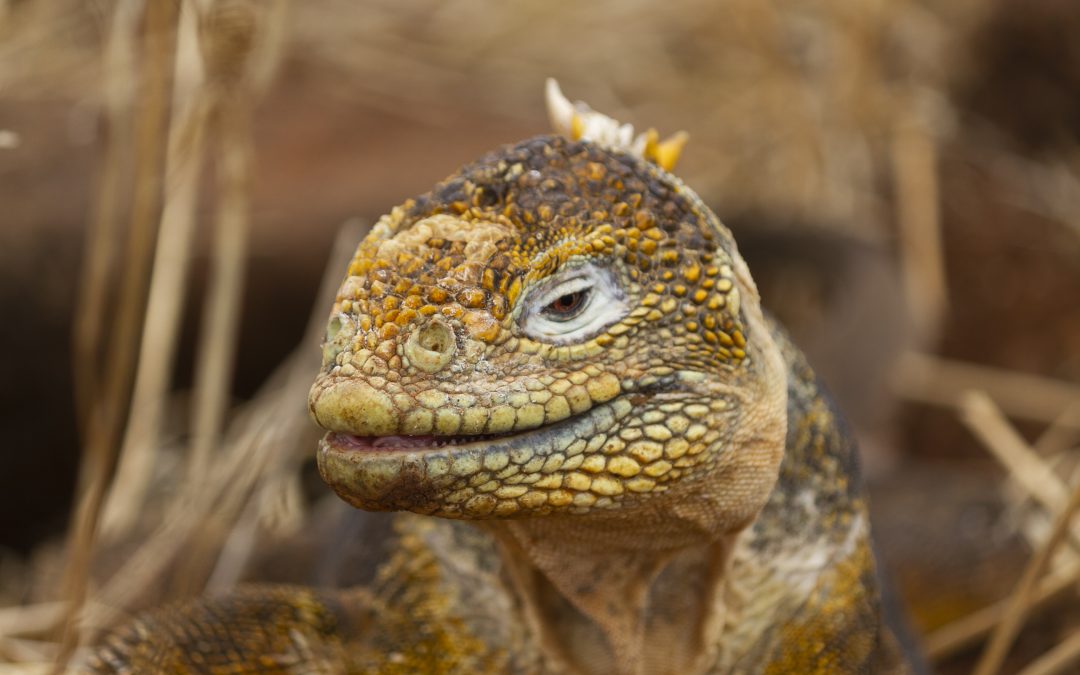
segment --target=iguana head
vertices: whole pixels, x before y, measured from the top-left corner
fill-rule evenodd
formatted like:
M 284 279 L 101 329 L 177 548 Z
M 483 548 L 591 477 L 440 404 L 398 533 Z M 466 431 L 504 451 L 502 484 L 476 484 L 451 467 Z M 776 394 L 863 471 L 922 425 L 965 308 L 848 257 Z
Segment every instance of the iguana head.
M 483 519 L 618 511 L 652 517 L 693 501 L 713 529 L 738 528 L 754 517 L 772 486 L 784 447 L 785 391 L 783 368 L 761 315 L 757 292 L 729 232 L 691 190 L 658 164 L 673 164 L 673 148 L 604 122 L 583 107 L 567 109 L 552 106 L 569 135 L 541 136 L 501 149 L 465 167 L 427 193 L 391 210 L 360 244 L 336 299 L 326 334 L 322 368 L 308 399 L 314 419 L 328 431 L 317 454 L 321 475 L 346 501 L 368 510 L 405 510 L 448 517 Z

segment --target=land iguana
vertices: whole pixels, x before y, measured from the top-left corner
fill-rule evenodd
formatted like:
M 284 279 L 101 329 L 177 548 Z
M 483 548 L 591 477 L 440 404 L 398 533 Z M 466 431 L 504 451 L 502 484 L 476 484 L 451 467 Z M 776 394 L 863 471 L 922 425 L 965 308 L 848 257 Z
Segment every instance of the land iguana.
M 653 129 L 641 135 L 580 103 L 572 104 L 549 82 L 549 109 L 557 132 L 494 151 L 384 216 L 359 245 L 333 307 L 323 348 L 323 364 L 308 398 L 312 416 L 327 432 L 318 449 L 318 471 L 341 498 L 363 510 L 395 512 L 367 545 L 370 582 L 344 590 L 256 586 L 147 612 L 102 644 L 86 666 L 95 672 L 332 673 L 904 673 L 908 669 L 881 615 L 875 565 L 853 441 L 802 355 L 761 308 L 756 287 L 730 233 L 697 195 L 670 172 L 685 137 L 659 142 Z

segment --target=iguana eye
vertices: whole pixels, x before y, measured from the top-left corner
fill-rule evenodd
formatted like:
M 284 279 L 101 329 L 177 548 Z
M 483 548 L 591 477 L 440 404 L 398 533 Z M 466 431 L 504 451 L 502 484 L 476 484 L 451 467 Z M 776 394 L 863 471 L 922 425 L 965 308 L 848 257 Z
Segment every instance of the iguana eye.
M 625 316 L 627 309 L 623 292 L 611 271 L 589 263 L 569 268 L 547 280 L 528 294 L 522 314 L 522 327 L 528 336 L 541 341 L 560 343 L 580 341 L 590 338 Z
M 579 315 L 589 301 L 591 294 L 591 287 L 582 290 L 565 293 L 557 298 L 541 310 L 544 315 L 556 321 L 567 321 Z

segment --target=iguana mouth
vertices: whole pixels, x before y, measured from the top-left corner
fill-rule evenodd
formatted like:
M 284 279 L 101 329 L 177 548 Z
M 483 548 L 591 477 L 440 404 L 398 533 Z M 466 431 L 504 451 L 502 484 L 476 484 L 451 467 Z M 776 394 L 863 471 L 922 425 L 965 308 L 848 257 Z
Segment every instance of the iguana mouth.
M 354 460 L 359 455 L 400 455 L 438 451 L 452 453 L 456 451 L 481 450 L 497 445 L 508 445 L 519 446 L 523 440 L 535 440 L 596 416 L 598 407 L 608 411 L 609 405 L 600 404 L 582 412 L 552 423 L 529 429 L 513 430 L 501 433 L 461 435 L 439 435 L 433 434 L 411 435 L 396 434 L 381 436 L 365 436 L 336 431 L 329 431 L 323 441 L 330 451 L 354 456 Z M 627 398 L 627 394 L 617 398 Z
M 537 438 L 576 424 L 595 415 L 597 408 L 609 409 L 607 405 L 599 404 L 577 414 L 542 426 L 499 433 L 454 435 L 424 434 L 394 434 L 375 436 L 358 435 L 340 431 L 328 431 L 323 440 L 330 450 L 341 453 L 374 454 L 386 454 L 407 453 L 446 449 L 451 452 L 455 449 L 469 450 L 480 449 L 509 442 L 515 445 L 522 439 Z M 616 399 L 630 400 L 636 405 L 659 394 L 671 392 L 662 387 L 655 386 L 636 392 L 623 394 Z
M 623 395 L 581 413 L 548 425 L 514 432 L 476 436 L 397 435 L 362 436 L 331 430 L 322 440 L 317 457 L 321 475 L 346 501 L 367 510 L 413 510 L 453 517 L 480 517 L 494 509 L 494 496 L 479 491 L 480 483 L 519 474 L 518 480 L 531 473 L 539 480 L 543 466 L 551 459 L 580 464 L 586 456 L 600 449 L 587 449 L 585 439 L 600 438 L 618 428 L 633 409 L 629 395 Z
M 387 438 L 393 436 L 459 438 L 467 436 L 500 435 L 549 426 L 582 413 L 623 393 L 620 378 L 608 371 L 591 376 L 581 373 L 550 381 L 554 391 L 537 391 L 537 385 L 545 385 L 542 380 L 531 380 L 482 392 L 441 390 L 433 383 L 425 388 L 416 387 L 406 390 L 402 385 L 379 378 L 370 379 L 323 373 L 318 379 L 309 394 L 309 407 L 315 422 L 328 431 L 354 435 L 360 438 Z
M 494 433 L 466 434 L 408 434 L 364 435 L 328 430 L 322 441 L 326 449 L 340 454 L 371 455 L 394 455 L 414 453 L 423 453 L 427 450 L 443 450 L 452 453 L 456 450 L 483 450 L 493 446 L 518 445 L 521 440 L 537 440 L 547 434 L 556 433 L 566 428 L 575 427 L 577 423 L 598 416 L 606 419 L 611 408 L 626 409 L 627 402 L 636 407 L 657 396 L 680 396 L 669 384 L 654 384 L 639 391 L 623 393 L 607 403 L 595 405 L 575 415 L 538 427 Z M 599 427 L 607 427 L 607 419 L 599 422 Z
M 418 435 L 362 436 L 338 432 L 329 432 L 326 441 L 340 450 L 354 452 L 389 452 L 422 450 L 481 443 L 525 433 L 540 431 L 548 427 L 542 427 L 535 429 L 515 433 L 464 435 L 456 436 Z
M 678 457 L 700 453 L 711 440 L 704 438 L 709 431 L 700 419 L 708 408 L 672 380 L 648 384 L 566 418 L 538 427 L 482 435 L 448 434 L 357 434 L 348 429 L 327 431 L 316 455 L 321 476 L 342 498 L 357 507 L 372 511 L 403 510 L 454 518 L 508 517 L 559 510 L 574 513 L 587 511 L 594 503 L 600 508 L 612 507 L 618 501 L 656 490 L 663 491 L 661 475 L 673 470 Z M 639 421 L 646 410 L 662 405 L 674 413 L 686 409 L 689 417 L 682 417 L 686 430 L 664 428 Z

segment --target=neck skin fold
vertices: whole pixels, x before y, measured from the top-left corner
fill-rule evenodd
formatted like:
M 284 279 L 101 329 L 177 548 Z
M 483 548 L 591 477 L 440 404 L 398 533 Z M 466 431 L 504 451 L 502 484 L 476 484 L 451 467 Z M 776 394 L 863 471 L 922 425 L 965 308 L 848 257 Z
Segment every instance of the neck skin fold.
M 722 592 L 731 551 L 738 533 L 712 537 L 702 536 L 674 545 L 663 536 L 650 540 L 640 519 L 622 517 L 592 516 L 500 522 L 487 525 L 500 540 L 503 559 L 547 655 L 568 663 L 575 672 L 632 675 L 655 672 L 693 672 L 709 657 L 710 636 L 720 629 L 723 621 Z

